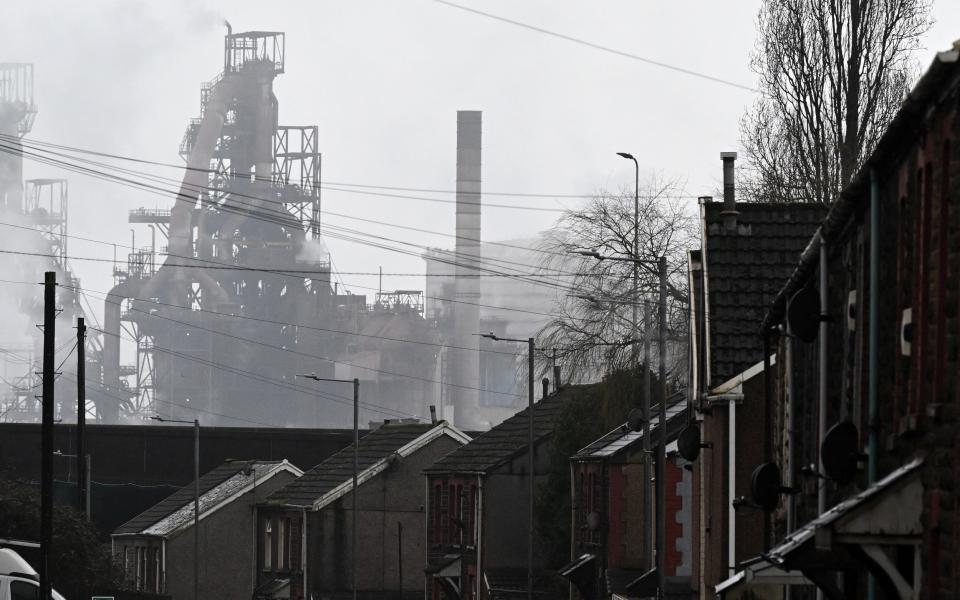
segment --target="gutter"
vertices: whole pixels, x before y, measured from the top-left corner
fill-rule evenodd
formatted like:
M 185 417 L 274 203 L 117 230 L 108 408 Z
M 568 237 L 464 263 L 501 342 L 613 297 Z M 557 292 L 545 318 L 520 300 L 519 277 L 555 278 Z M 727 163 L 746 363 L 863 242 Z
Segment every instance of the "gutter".
M 830 208 L 822 223 L 802 253 L 797 267 L 771 304 L 760 328 L 761 335 L 782 322 L 786 308 L 787 300 L 802 287 L 818 267 L 821 238 L 827 245 L 836 242 L 842 235 L 847 224 L 854 214 L 863 212 L 869 201 L 864 197 L 869 194 L 871 171 L 882 167 L 882 163 L 899 155 L 906 139 L 917 136 L 917 121 L 923 121 L 933 108 L 925 105 L 932 102 L 938 105 L 946 100 L 944 89 L 950 90 L 960 85 L 960 70 L 953 66 L 960 58 L 960 44 L 955 44 L 955 49 L 938 53 L 932 64 L 908 96 L 871 155 L 864 163 L 858 173 L 842 191 Z M 948 77 L 948 72 L 952 69 L 956 71 Z M 946 79 L 945 84 L 940 81 Z

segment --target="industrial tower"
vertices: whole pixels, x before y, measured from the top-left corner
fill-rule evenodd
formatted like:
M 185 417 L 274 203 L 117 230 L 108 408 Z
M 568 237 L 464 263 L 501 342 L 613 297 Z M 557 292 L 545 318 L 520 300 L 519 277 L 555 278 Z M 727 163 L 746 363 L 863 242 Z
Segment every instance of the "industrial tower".
M 435 335 L 423 319 L 421 292 L 384 294 L 369 306 L 364 296 L 337 293 L 331 286 L 331 260 L 320 235 L 320 156 L 317 126 L 278 126 L 278 102 L 273 91 L 274 78 L 284 72 L 285 35 L 280 32 L 254 31 L 235 33 L 225 35 L 223 72 L 201 87 L 200 117 L 190 121 L 179 150 L 187 165 L 171 210 L 137 209 L 129 213 L 129 221 L 152 227 L 151 246 L 130 252 L 126 266 L 115 270 L 116 284 L 105 303 L 103 383 L 113 396 L 105 396 L 100 411 L 108 423 L 120 420 L 123 413 L 156 414 L 233 426 L 244 422 L 310 426 L 344 425 L 350 422 L 349 389 L 295 379 L 296 374 L 313 373 L 325 377 L 360 378 L 363 402 L 390 408 L 396 414 L 362 412 L 370 420 L 409 413 L 426 414 L 431 397 L 435 353 L 429 345 L 398 346 L 395 339 L 430 339 Z M 135 356 L 133 365 L 121 362 Z
M 66 179 L 23 179 L 24 137 L 31 131 L 37 114 L 33 87 L 34 71 L 31 63 L 0 63 L 0 232 L 7 248 L 23 254 L 7 254 L 0 258 L 0 265 L 8 282 L 40 282 L 45 271 L 56 271 L 58 284 L 57 300 L 61 311 L 58 320 L 57 342 L 67 343 L 75 334 L 71 327 L 78 316 L 83 316 L 79 282 L 67 264 L 68 185 Z M 42 303 L 35 289 L 14 284 L 0 294 L 5 321 L 0 340 L 0 420 L 17 421 L 38 421 L 40 416 L 39 402 L 35 396 L 39 381 L 41 336 L 36 335 L 36 324 L 42 321 Z M 76 415 L 76 384 L 72 377 L 74 365 L 65 365 L 65 376 L 56 379 L 57 418 L 69 418 Z M 88 372 L 96 378 L 99 371 L 100 342 L 96 335 L 87 337 Z M 94 405 L 91 401 L 88 412 L 94 417 Z

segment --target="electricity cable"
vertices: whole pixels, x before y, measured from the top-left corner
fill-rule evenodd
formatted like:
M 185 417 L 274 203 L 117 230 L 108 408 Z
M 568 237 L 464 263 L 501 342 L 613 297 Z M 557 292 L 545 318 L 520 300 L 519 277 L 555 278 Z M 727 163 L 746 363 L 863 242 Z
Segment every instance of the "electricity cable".
M 152 349 L 181 359 L 200 363 L 210 367 L 266 384 L 281 388 L 312 397 L 318 396 L 344 405 L 353 406 L 353 400 L 336 394 L 325 393 L 316 389 L 297 386 L 285 381 L 244 369 L 227 365 L 182 352 L 154 345 Z M 424 417 L 380 405 L 362 401 L 357 404 L 370 411 L 391 416 L 404 416 L 419 419 Z M 110 332 L 100 329 L 88 327 L 103 334 L 121 338 L 123 334 Z M 136 342 L 132 337 L 127 339 Z
M 392 242 L 415 247 L 422 251 L 438 250 L 425 246 L 382 236 L 376 236 L 349 228 L 326 225 L 320 227 L 328 229 L 327 238 L 340 239 L 421 258 L 421 253 L 416 253 L 406 250 L 389 246 L 384 243 L 364 241 L 348 234 L 357 234 L 386 242 Z M 80 173 L 142 189 L 166 196 L 175 192 L 139 182 L 96 171 L 83 167 Z M 270 222 L 283 226 L 289 226 L 295 222 L 295 216 L 284 210 L 265 217 L 261 216 L 259 220 Z M 547 280 L 533 278 L 529 275 L 521 273 L 501 273 L 505 277 L 512 277 L 538 285 L 553 287 L 562 287 Z M 254 211 L 245 211 L 232 206 L 211 203 L 213 208 L 219 211 L 236 214 L 249 218 L 257 218 Z M 71 170 L 69 163 L 34 156 L 21 150 L 20 154 L 47 164 Z M 432 256 L 434 261 L 481 271 L 497 271 L 470 263 L 462 264 Z M 458 256 L 466 256 L 466 254 L 440 250 L 439 252 Z M 329 232 L 330 229 L 341 230 L 348 233 Z M 10 152 L 11 149 L 0 146 L 0 150 Z M 259 202 L 264 200 L 260 198 L 250 197 Z M 500 259 L 493 259 L 502 262 L 513 262 Z M 246 204 L 232 200 L 233 204 Z M 231 197 L 241 195 L 234 192 Z M 182 197 L 177 191 L 177 198 Z
M 658 67 L 750 92 L 759 93 L 759 90 L 752 87 L 725 79 L 692 70 L 630 53 L 536 26 L 458 4 L 445 0 L 434 0 L 435 2 L 470 13 L 505 23 L 570 42 Z

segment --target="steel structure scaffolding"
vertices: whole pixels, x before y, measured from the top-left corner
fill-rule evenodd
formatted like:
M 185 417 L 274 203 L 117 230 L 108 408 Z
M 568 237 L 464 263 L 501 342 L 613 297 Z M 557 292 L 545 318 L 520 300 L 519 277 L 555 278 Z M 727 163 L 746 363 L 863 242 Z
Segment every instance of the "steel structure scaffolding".
M 30 254 L 5 258 L 2 266 L 5 278 L 41 282 L 43 271 L 56 271 L 58 284 L 57 300 L 61 310 L 58 321 L 65 325 L 84 315 L 79 282 L 67 264 L 68 216 L 68 185 L 66 179 L 23 179 L 23 146 L 20 140 L 31 131 L 37 112 L 33 88 L 33 65 L 28 63 L 0 63 L 0 150 L 0 220 L 12 227 L 4 228 L 3 235 L 10 247 Z M 42 306 L 36 291 L 23 288 L 4 289 L 5 323 L 0 343 L 0 421 L 39 421 L 40 405 L 37 396 L 41 336 L 34 325 L 42 321 Z M 58 403 L 54 411 L 58 418 L 70 418 L 76 414 L 76 383 L 69 376 L 76 366 L 65 364 L 67 376 L 56 379 L 55 397 Z M 99 376 L 100 338 L 91 334 L 86 340 L 87 372 L 95 381 Z M 70 326 L 62 326 L 58 331 L 58 344 L 72 337 Z M 89 416 L 95 417 L 94 402 L 87 405 Z
M 172 210 L 139 209 L 128 214 L 130 223 L 151 225 L 163 238 L 147 250 L 130 253 L 126 266 L 115 269 L 116 283 L 105 304 L 104 385 L 110 393 L 98 408 L 108 422 L 121 420 L 125 414 L 153 414 L 235 425 L 237 420 L 319 426 L 343 425 L 352 419 L 351 407 L 328 398 L 340 392 L 320 386 L 303 387 L 293 375 L 311 371 L 325 377 L 361 377 L 368 402 L 394 407 L 395 411 L 426 413 L 430 398 L 433 352 L 430 346 L 410 352 L 375 339 L 380 330 L 428 340 L 432 330 L 418 309 L 411 310 L 395 298 L 387 305 L 367 306 L 365 298 L 332 291 L 330 257 L 320 236 L 320 167 L 318 127 L 278 125 L 278 102 L 272 89 L 275 77 L 284 72 L 285 34 L 278 32 L 253 31 L 237 33 L 226 34 L 223 71 L 201 87 L 200 117 L 189 122 L 178 150 L 188 165 Z M 135 352 L 121 350 L 121 340 L 136 344 Z M 385 365 L 411 376 L 387 376 Z M 405 294 L 409 303 L 420 303 L 418 294 Z M 122 367 L 123 359 L 136 355 L 136 363 Z

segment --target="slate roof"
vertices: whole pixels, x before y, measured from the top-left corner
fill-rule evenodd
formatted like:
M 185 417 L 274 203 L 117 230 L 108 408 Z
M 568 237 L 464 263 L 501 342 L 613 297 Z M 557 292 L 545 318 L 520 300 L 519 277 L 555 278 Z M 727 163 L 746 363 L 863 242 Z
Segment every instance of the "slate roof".
M 642 440 L 643 432 L 632 431 L 625 422 L 572 455 L 571 460 L 582 461 L 587 461 L 608 458 Z M 689 415 L 684 394 L 675 394 L 668 399 L 667 414 L 667 424 L 668 440 L 673 440 L 689 422 Z M 659 439 L 659 405 L 655 405 L 650 408 L 652 421 L 650 431 L 652 440 L 655 444 Z
M 161 522 L 174 516 L 180 511 L 188 512 L 189 520 L 193 519 L 194 485 L 192 482 L 123 524 L 114 531 L 114 535 L 121 534 L 155 533 L 159 535 L 170 532 L 165 527 L 163 531 L 151 532 L 147 531 Z M 248 466 L 260 472 L 272 470 L 286 461 L 278 461 L 228 460 L 200 477 L 199 483 L 201 514 L 224 498 L 221 492 L 227 487 L 236 492 L 237 487 L 226 485 L 239 474 L 244 479 L 242 473 Z M 292 470 L 296 468 L 288 464 Z M 212 497 L 216 493 L 217 498 Z
M 341 484 L 352 478 L 353 468 L 353 448 L 351 444 L 306 472 L 299 478 L 277 490 L 266 499 L 267 504 L 290 506 L 312 506 L 314 502 Z M 358 472 L 362 472 L 414 440 L 428 432 L 437 426 L 429 423 L 387 423 L 360 439 L 358 450 Z
M 477 436 L 471 442 L 452 451 L 423 471 L 427 473 L 485 473 L 508 461 L 526 450 L 528 438 L 528 414 L 529 408 L 525 408 L 489 430 Z M 569 402 L 584 395 L 589 386 L 565 386 L 558 391 L 538 401 L 534 406 L 534 433 L 535 443 L 552 434 L 556 420 Z
M 734 231 L 724 229 L 722 216 L 723 202 L 705 202 L 701 204 L 703 257 L 706 281 L 710 379 L 707 383 L 711 389 L 764 359 L 760 328 L 769 306 L 795 269 L 802 253 L 826 213 L 826 208 L 818 204 L 808 203 L 787 204 L 736 203 L 738 228 Z

